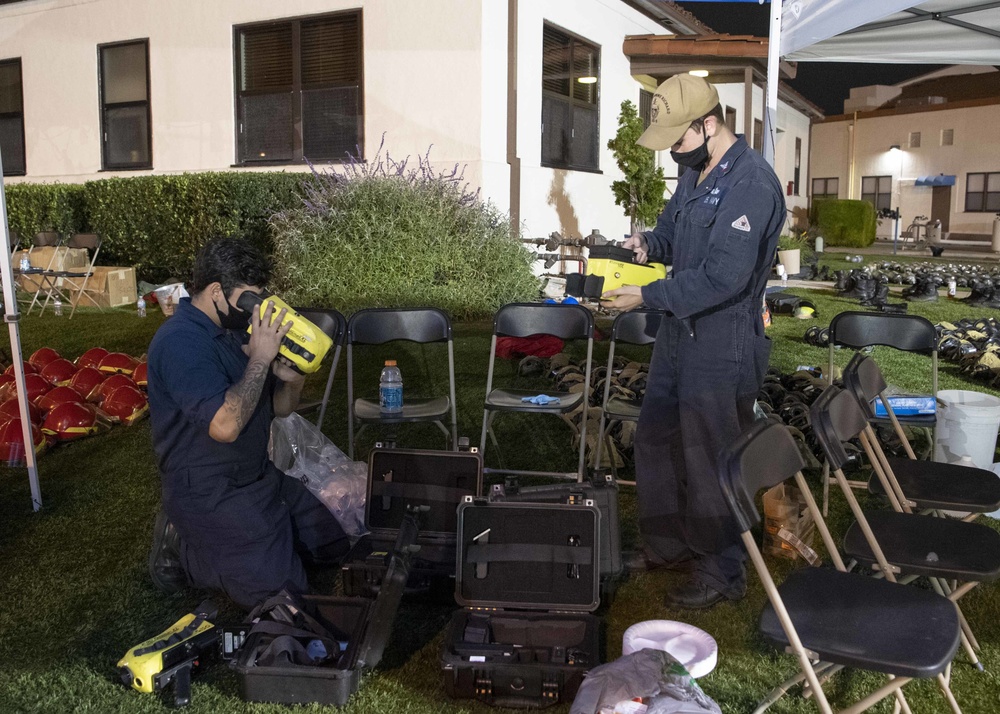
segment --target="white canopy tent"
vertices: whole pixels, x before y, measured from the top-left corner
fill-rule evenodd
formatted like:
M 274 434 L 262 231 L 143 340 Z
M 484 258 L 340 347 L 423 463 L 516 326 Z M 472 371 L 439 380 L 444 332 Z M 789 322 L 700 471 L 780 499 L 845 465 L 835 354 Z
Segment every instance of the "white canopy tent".
M 772 0 L 769 45 L 765 155 L 772 164 L 776 129 L 777 83 L 769 80 L 777 75 L 778 59 L 797 61 L 1000 65 L 1000 2 L 980 0 L 786 0 Z
M 10 249 L 9 229 L 2 170 L 0 168 L 0 212 L 2 212 L 4 249 L 0 253 L 0 279 L 3 289 L 4 320 L 8 326 L 10 338 L 12 360 L 15 368 L 15 380 L 21 418 L 24 452 L 29 478 L 33 508 L 36 512 L 42 508 L 42 502 L 32 430 L 32 424 L 28 409 L 24 367 L 19 328 L 19 314 L 12 265 L 12 257 Z M 2 167 L 2 156 L 0 156 L 0 167 Z

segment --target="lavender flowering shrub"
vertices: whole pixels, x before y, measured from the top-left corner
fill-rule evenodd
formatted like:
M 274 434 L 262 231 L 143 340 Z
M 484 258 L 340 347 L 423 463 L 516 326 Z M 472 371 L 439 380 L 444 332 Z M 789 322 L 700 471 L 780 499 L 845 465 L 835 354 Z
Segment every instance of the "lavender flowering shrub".
M 275 288 L 292 304 L 338 308 L 345 313 L 366 307 L 434 306 L 444 309 L 454 318 L 472 318 L 492 315 L 504 303 L 535 298 L 540 287 L 531 270 L 532 254 L 523 247 L 508 217 L 469 188 L 459 167 L 442 172 L 433 167 L 427 155 L 396 161 L 381 147 L 370 162 L 352 161 L 332 169 L 313 169 L 303 187 L 303 206 L 276 214 L 271 220 L 274 240 Z

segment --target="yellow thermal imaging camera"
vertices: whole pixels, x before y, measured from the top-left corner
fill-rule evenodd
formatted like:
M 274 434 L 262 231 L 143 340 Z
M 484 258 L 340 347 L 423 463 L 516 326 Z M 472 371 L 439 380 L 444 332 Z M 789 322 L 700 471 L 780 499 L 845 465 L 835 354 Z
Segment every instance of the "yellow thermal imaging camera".
M 275 296 L 257 294 L 248 290 L 243 292 L 237 302 L 237 307 L 247 312 L 259 308 L 262 319 L 266 308 L 265 301 L 274 303 L 273 321 L 283 308 L 287 310 L 285 321 L 291 321 L 292 325 L 279 347 L 279 354 L 285 358 L 293 369 L 302 374 L 310 374 L 317 371 L 333 344 L 333 340 L 315 324 L 298 313 L 283 300 Z M 246 331 L 252 334 L 252 325 Z
M 207 600 L 199 605 L 195 612 L 187 614 L 162 633 L 131 648 L 117 664 L 122 681 L 136 690 L 147 693 L 160 692 L 173 685 L 175 705 L 179 707 L 190 703 L 192 671 L 201 665 L 205 658 L 217 653 L 219 636 L 216 626 L 208 620 L 217 616 L 217 609 Z

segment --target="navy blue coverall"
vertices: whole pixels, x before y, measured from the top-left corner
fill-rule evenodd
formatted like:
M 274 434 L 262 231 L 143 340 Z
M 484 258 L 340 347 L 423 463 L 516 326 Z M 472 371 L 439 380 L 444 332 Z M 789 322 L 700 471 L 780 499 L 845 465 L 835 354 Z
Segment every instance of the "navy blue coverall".
M 238 604 L 248 609 L 285 586 L 304 593 L 308 585 L 300 553 L 317 562 L 332 562 L 345 553 L 349 543 L 333 515 L 296 480 L 286 476 L 270 462 L 267 451 L 276 378 L 269 373 L 256 409 L 234 443 L 221 443 L 209 436 L 209 423 L 223 403 L 226 391 L 243 377 L 249 359 L 242 349 L 246 335 L 221 328 L 186 298 L 179 302 L 175 315 L 164 323 L 151 341 L 148 358 L 148 387 L 153 441 L 162 482 L 162 507 L 181 538 L 181 561 L 192 586 L 224 591 Z
M 635 439 L 635 450 L 640 526 L 648 557 L 655 563 L 675 564 L 695 559 L 694 578 L 732 598 L 740 597 L 745 587 L 744 554 L 737 530 L 721 494 L 717 477 L 717 457 L 752 422 L 754 402 L 768 365 L 771 341 L 764 334 L 761 312 L 763 296 L 786 211 L 781 187 L 774 172 L 741 136 L 699 186 L 697 170 L 686 171 L 653 230 L 645 233 L 650 260 L 673 264 L 672 275 L 641 288 L 645 305 L 667 312 L 657 335 Z

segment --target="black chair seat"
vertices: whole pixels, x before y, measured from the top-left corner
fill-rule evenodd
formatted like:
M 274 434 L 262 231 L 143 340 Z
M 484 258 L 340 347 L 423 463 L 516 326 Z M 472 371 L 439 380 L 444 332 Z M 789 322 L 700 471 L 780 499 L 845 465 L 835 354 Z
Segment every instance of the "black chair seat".
M 638 420 L 641 407 L 641 402 L 620 397 L 613 397 L 608 400 L 605 410 L 606 417 L 611 420 L 625 420 L 636 421 Z
M 957 465 L 902 458 L 890 458 L 888 460 L 904 494 L 920 508 L 946 509 L 982 513 L 1000 509 L 1000 477 L 988 470 Z M 879 479 L 873 475 L 868 484 L 871 494 L 884 496 L 885 492 Z
M 427 399 L 409 399 L 404 397 L 402 412 L 389 415 L 381 413 L 379 402 L 365 399 L 356 399 L 354 407 L 355 417 L 362 422 L 383 423 L 389 424 L 416 421 L 433 421 L 443 419 L 449 412 L 451 408 L 449 397 L 439 397 Z
M 822 661 L 902 676 L 920 678 L 932 677 L 944 671 L 955 655 L 959 642 L 958 611 L 952 602 L 932 592 L 861 575 L 811 567 L 793 571 L 779 587 L 779 592 L 804 647 L 816 653 Z M 760 629 L 767 641 L 782 649 L 788 645 L 788 640 L 770 602 L 761 616 Z
M 951 578 L 967 581 L 981 581 L 990 582 L 1000 577 L 1000 532 L 984 525 L 931 516 L 884 511 L 866 512 L 865 514 L 874 535 L 889 563 L 898 566 L 904 574 L 911 574 Z M 844 540 L 844 552 L 869 567 L 877 561 L 859 525 L 855 522 L 848 530 Z
M 539 413 L 564 413 L 572 410 L 580 403 L 583 397 L 583 392 L 571 392 L 524 390 L 499 388 L 491 391 L 487 397 L 485 402 L 487 409 Z M 522 401 L 522 398 L 538 396 L 540 393 L 552 397 L 558 398 L 560 402 L 544 405 L 538 405 Z

